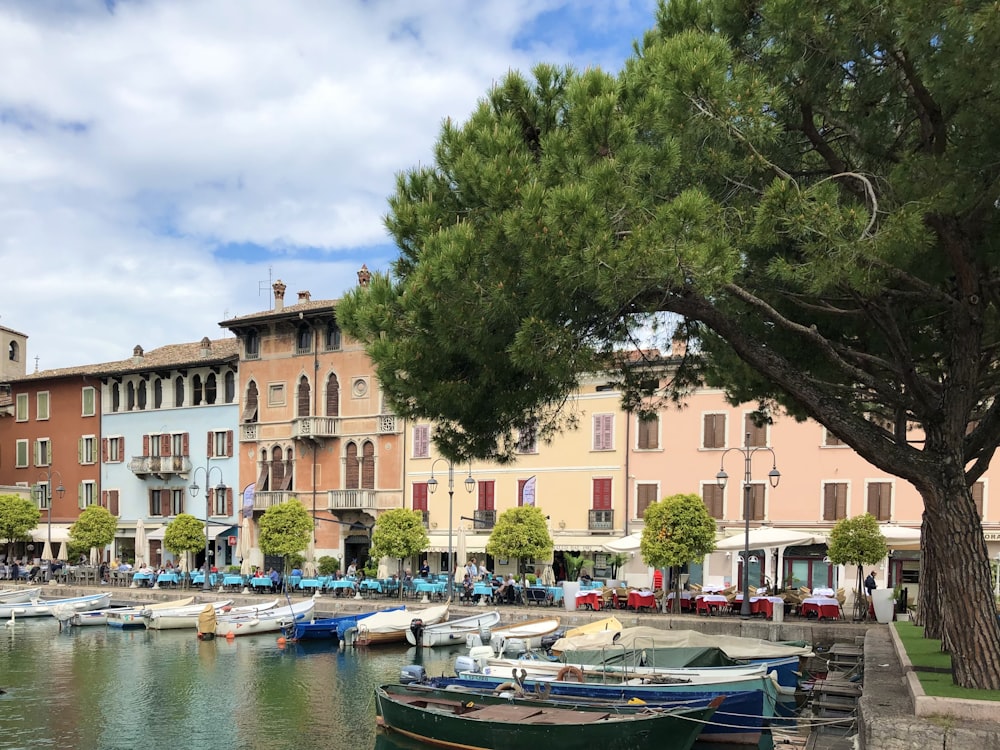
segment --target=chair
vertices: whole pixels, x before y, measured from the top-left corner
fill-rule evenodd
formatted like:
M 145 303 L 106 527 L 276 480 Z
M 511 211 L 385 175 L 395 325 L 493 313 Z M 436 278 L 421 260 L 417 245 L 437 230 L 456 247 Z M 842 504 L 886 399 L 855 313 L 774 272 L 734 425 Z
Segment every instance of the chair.
M 523 597 L 525 605 L 536 604 L 540 606 L 543 604 L 548 603 L 548 593 L 545 588 L 533 587 L 527 587 L 523 589 Z
M 834 598 L 837 600 L 840 612 L 841 619 L 845 621 L 846 617 L 844 610 L 844 605 L 846 602 L 846 594 L 845 589 L 841 587 L 836 590 Z

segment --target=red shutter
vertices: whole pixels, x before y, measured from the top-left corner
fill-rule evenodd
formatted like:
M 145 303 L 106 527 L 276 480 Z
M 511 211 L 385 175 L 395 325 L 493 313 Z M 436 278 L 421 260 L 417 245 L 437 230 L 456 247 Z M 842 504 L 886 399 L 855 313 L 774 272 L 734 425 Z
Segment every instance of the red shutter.
M 209 458 L 214 457 L 214 452 L 213 454 L 214 446 L 214 435 L 212 431 L 208 431 L 207 436 L 207 457 Z
M 107 464 L 109 455 L 108 438 L 102 438 L 101 442 L 102 448 L 102 462 Z
M 160 455 L 164 457 L 171 456 L 171 436 L 168 434 L 160 434 Z
M 215 515 L 214 506 L 214 496 L 215 492 L 214 488 L 208 488 L 206 501 L 209 515 Z
M 232 457 L 234 454 L 234 431 L 230 429 L 227 433 L 227 457 Z
M 114 516 L 119 516 L 119 490 L 111 490 L 107 492 L 108 496 L 108 504 L 107 506 L 110 513 Z
M 118 460 L 123 462 L 125 454 L 125 440 L 124 436 L 117 438 L 119 446 L 119 456 Z
M 142 457 L 150 457 L 150 435 L 143 435 L 143 440 Z
M 413 509 L 416 510 L 426 511 L 428 507 L 428 488 L 426 483 L 413 483 Z
M 227 488 L 226 497 L 226 515 L 230 517 L 233 513 L 233 488 L 229 487 L 231 488 Z M 232 433 L 230 431 L 230 436 Z
M 490 511 L 495 510 L 494 489 L 494 480 L 482 480 L 478 482 L 479 491 L 478 506 L 478 510 Z
M 182 438 L 182 455 L 186 457 L 190 455 L 189 448 L 189 433 L 184 432 Z
M 612 506 L 611 489 L 611 478 L 601 478 L 593 480 L 593 510 L 610 510 Z

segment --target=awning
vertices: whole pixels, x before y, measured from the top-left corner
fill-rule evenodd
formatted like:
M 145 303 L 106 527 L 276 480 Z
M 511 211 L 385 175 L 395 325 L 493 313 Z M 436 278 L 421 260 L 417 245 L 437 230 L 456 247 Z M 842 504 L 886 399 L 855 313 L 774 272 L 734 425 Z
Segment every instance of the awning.
M 69 530 L 72 524 L 51 523 L 51 541 L 55 544 L 69 541 Z M 32 540 L 43 543 L 49 539 L 48 534 L 49 524 L 43 523 L 31 531 L 31 536 Z
M 608 536 L 563 536 L 553 535 L 554 550 L 561 551 L 602 552 L 606 551 L 605 546 L 615 538 Z
M 750 528 L 749 535 L 749 549 L 753 550 L 757 549 L 807 545 L 816 543 L 816 535 L 810 531 L 769 527 Z M 743 550 L 746 542 L 747 535 L 745 529 L 716 541 L 715 550 L 731 551 Z
M 209 532 L 208 537 L 213 540 L 222 535 L 229 533 L 236 536 L 236 527 L 232 525 L 212 524 L 209 528 Z M 162 541 L 165 536 L 167 525 L 146 533 L 147 541 Z M 201 532 L 204 533 L 204 525 Z
M 465 536 L 465 549 L 467 554 L 475 552 L 478 553 L 484 553 L 490 536 L 487 534 L 472 534 L 466 531 Z M 431 536 L 429 545 L 426 551 L 437 552 L 448 552 L 448 540 L 447 535 L 436 534 Z M 458 532 L 457 529 L 453 531 L 452 540 L 452 549 L 457 551 L 458 545 Z
M 603 549 L 610 552 L 618 554 L 634 552 L 638 552 L 641 546 L 642 532 L 636 532 L 625 537 L 614 539 L 603 544 Z

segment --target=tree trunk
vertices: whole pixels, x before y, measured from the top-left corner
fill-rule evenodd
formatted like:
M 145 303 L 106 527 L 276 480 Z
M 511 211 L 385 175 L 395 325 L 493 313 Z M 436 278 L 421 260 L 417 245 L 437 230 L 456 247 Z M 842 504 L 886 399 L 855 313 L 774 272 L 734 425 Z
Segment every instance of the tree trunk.
M 926 510 L 923 515 L 921 538 L 920 586 L 918 611 L 919 615 L 919 624 L 924 627 L 924 637 L 943 640 L 943 635 L 940 580 L 938 573 L 938 564 L 948 557 L 940 553 L 941 538 L 932 531 Z
M 993 595 L 986 544 L 963 469 L 957 462 L 944 462 L 939 468 L 938 484 L 924 493 L 926 519 L 924 546 L 932 556 L 925 568 L 937 571 L 934 583 L 938 593 L 929 593 L 940 604 L 942 617 L 931 614 L 926 618 L 931 623 L 938 622 L 943 636 L 941 640 L 951 655 L 954 682 L 961 687 L 1000 691 L 1000 630 Z M 926 600 L 921 590 L 921 603 Z

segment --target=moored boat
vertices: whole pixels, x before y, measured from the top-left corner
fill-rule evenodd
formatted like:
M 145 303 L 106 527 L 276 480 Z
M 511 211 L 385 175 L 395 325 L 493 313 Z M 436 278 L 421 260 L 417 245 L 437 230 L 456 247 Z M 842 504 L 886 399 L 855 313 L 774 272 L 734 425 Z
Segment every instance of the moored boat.
M 376 689 L 376 706 L 379 724 L 383 728 L 432 745 L 467 750 L 522 750 L 526 747 L 543 746 L 552 750 L 589 750 L 594 747 L 635 750 L 688 750 L 698 737 L 704 722 L 712 718 L 718 704 L 654 709 L 624 705 L 571 703 L 481 695 L 403 685 L 384 685 Z
M 140 629 L 146 626 L 143 616 L 143 612 L 150 611 L 163 611 L 188 606 L 194 601 L 194 595 L 182 599 L 167 601 L 129 607 L 113 608 L 105 611 L 106 619 L 106 624 L 110 627 L 121 629 Z M 76 621 L 70 621 L 76 626 Z
M 40 587 L 29 587 L 21 589 L 8 589 L 0 590 L 0 604 L 12 604 L 30 601 L 38 597 L 40 593 Z
M 488 634 L 494 626 L 500 622 L 501 616 L 499 611 L 494 610 L 466 617 L 444 621 L 431 625 L 425 625 L 421 618 L 415 618 L 405 633 L 406 640 L 409 644 L 425 647 L 465 644 L 469 634 Z
M 567 630 L 563 637 L 568 638 L 596 633 L 611 632 L 620 632 L 623 628 L 622 624 L 614 615 L 603 619 L 593 621 Z
M 278 606 L 252 614 L 222 614 L 216 613 L 214 635 L 219 637 L 242 636 L 278 632 L 293 623 L 309 619 L 315 607 L 315 600 L 311 598 L 304 601 L 289 605 Z M 207 626 L 208 618 L 198 621 L 199 637 L 203 638 L 208 633 L 213 633 Z
M 55 614 L 57 607 L 61 607 L 67 620 L 75 612 L 106 608 L 112 598 L 110 593 L 97 594 L 59 599 L 39 600 L 8 604 L 0 604 L 0 618 L 6 619 L 10 618 L 41 617 Z
M 520 650 L 540 648 L 542 644 L 542 639 L 548 636 L 552 636 L 559 628 L 561 621 L 559 617 L 548 617 L 509 624 L 492 629 L 490 643 L 495 652 L 502 654 L 508 644 L 516 640 L 524 647 Z
M 357 627 L 359 621 L 375 615 L 378 611 L 374 612 L 347 615 L 296 622 L 293 628 L 286 628 L 285 632 L 292 638 L 299 641 L 308 640 L 329 640 L 335 642 L 342 641 L 348 629 Z M 406 610 L 405 604 L 397 607 L 388 608 L 382 611 L 388 612 Z
M 374 614 L 358 623 L 358 634 L 355 641 L 355 645 L 368 645 L 404 641 L 413 619 L 420 619 L 425 626 L 435 624 L 445 619 L 448 615 L 449 603 L 421 610 L 383 611 Z
M 143 610 L 141 616 L 146 628 L 154 630 L 179 629 L 193 628 L 197 626 L 198 616 L 206 605 L 200 604 L 195 604 L 182 607 L 160 610 Z M 214 602 L 208 604 L 217 611 L 227 607 L 231 604 L 231 599 L 222 601 Z

